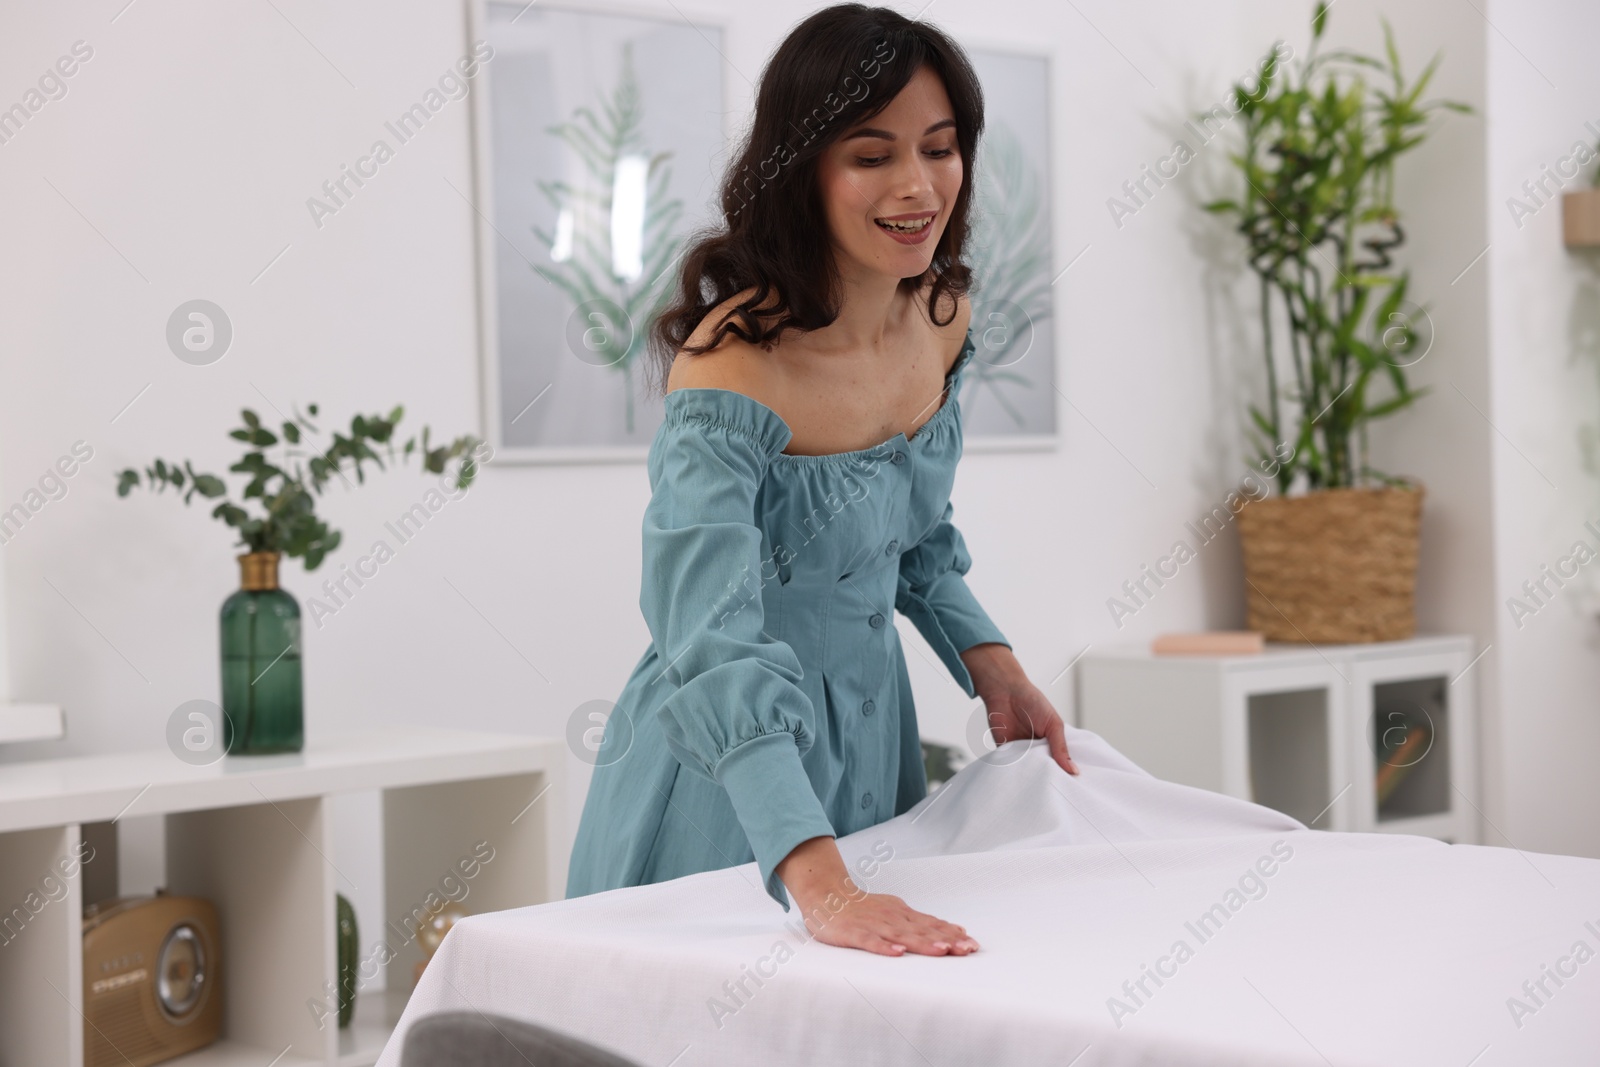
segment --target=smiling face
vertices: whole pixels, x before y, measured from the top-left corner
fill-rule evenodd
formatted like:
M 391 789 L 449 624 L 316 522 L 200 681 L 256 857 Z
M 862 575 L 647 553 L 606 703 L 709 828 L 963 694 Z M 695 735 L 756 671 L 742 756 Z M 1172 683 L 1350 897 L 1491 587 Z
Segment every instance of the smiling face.
M 819 158 L 818 179 L 835 249 L 846 275 L 863 271 L 899 279 L 918 276 L 927 270 L 961 188 L 965 172 L 950 101 L 941 79 L 924 65 L 882 111 L 847 131 Z

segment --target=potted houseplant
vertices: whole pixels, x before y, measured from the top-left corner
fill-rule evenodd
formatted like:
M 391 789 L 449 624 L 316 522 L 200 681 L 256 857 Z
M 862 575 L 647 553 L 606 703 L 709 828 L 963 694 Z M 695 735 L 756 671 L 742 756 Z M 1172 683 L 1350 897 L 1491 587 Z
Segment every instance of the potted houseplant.
M 157 459 L 141 472 L 129 467 L 118 474 L 117 493 L 124 497 L 138 485 L 157 491 L 177 490 L 186 505 L 196 496 L 218 502 L 210 514 L 239 533 L 241 584 L 220 609 L 223 748 L 229 755 L 300 751 L 303 744 L 303 695 L 301 678 L 300 611 L 294 598 L 278 586 L 278 566 L 281 556 L 301 559 L 307 571 L 314 571 L 339 544 L 342 536 L 315 515 L 315 503 L 331 480 L 364 482 L 364 462 L 385 469 L 384 459 L 403 460 L 419 451 L 423 470 L 442 475 L 451 461 L 465 456 L 454 477 L 458 489 L 468 488 L 476 473 L 481 442 L 473 436 L 461 436 L 449 444 L 431 448 L 428 427 L 396 449 L 395 428 L 404 413 L 400 406 L 383 415 L 354 416 L 347 434 L 334 431 L 328 448 L 311 448 L 318 407 L 313 403 L 273 431 L 250 409 L 241 410 L 242 424 L 229 434 L 249 448 L 229 470 L 247 478 L 235 503 L 222 477 L 195 471 L 188 459 L 180 464 Z
M 1375 470 L 1367 460 L 1367 425 L 1411 406 L 1426 390 L 1411 388 L 1405 371 L 1425 355 L 1432 339 L 1425 312 L 1408 298 L 1409 274 L 1392 257 L 1406 239 L 1393 198 L 1395 161 L 1423 140 L 1436 109 L 1471 110 L 1458 102 L 1421 100 L 1440 58 L 1436 55 L 1414 82 L 1407 81 L 1387 22 L 1384 58 L 1319 49 L 1329 5 L 1319 2 L 1313 12 L 1311 48 L 1290 69 L 1269 53 L 1255 86 L 1234 85 L 1243 147 L 1231 157 L 1241 180 L 1235 196 L 1206 204 L 1206 210 L 1235 219 L 1257 279 L 1268 392 L 1266 405 L 1249 409 L 1263 470 L 1274 471 L 1278 495 L 1248 501 L 1236 516 L 1244 555 L 1248 625 L 1274 641 L 1346 643 L 1404 639 L 1415 631 L 1414 588 L 1422 486 Z

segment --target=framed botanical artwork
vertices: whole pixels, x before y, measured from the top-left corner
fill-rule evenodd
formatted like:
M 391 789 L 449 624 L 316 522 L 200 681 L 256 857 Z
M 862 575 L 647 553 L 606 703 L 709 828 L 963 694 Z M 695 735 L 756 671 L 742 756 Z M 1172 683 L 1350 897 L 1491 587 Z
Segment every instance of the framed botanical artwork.
M 725 158 L 724 30 L 711 19 L 690 14 L 561 7 L 521 0 L 469 0 L 472 39 L 493 48 L 473 97 L 484 433 L 502 462 L 643 460 L 661 420 L 662 404 L 646 387 L 645 331 L 668 297 L 689 234 L 719 217 L 714 199 Z M 1057 417 L 1052 319 L 1050 57 L 1040 54 L 973 45 L 967 49 L 985 90 L 986 129 L 976 162 L 973 231 L 966 258 L 974 270 L 973 328 L 978 350 L 960 396 L 969 449 L 983 451 L 1055 446 Z
M 1057 403 L 1053 313 L 1055 270 L 1052 256 L 1050 78 L 1050 56 L 964 44 L 982 85 L 985 103 L 985 129 L 976 158 L 972 232 L 965 258 L 973 272 L 972 329 L 976 350 L 960 396 L 966 445 L 970 452 L 1054 447 L 1057 440 Z
M 632 13 L 624 9 L 565 8 L 524 0 L 470 0 L 470 35 L 493 48 L 474 93 L 475 207 L 478 222 L 479 318 L 485 433 L 499 462 L 643 460 L 664 410 L 647 386 L 645 331 L 670 295 L 688 234 L 715 218 L 715 194 L 725 154 L 724 31 L 707 19 L 677 13 Z

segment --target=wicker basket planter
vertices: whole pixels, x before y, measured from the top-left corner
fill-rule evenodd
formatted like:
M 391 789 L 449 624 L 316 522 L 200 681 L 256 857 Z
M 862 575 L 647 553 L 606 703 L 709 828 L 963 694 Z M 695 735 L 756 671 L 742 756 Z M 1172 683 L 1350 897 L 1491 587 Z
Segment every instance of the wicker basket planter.
M 1248 628 L 1262 633 L 1268 641 L 1335 644 L 1403 640 L 1415 633 L 1414 591 L 1423 489 L 1416 488 L 1338 488 L 1289 498 L 1275 497 L 1250 501 L 1236 516 L 1244 559 Z

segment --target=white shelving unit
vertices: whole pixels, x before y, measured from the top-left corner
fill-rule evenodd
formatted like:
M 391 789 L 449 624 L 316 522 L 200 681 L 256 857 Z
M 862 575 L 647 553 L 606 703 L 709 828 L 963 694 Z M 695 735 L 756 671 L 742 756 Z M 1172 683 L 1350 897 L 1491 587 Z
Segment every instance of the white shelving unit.
M 1429 636 L 1404 641 L 1340 646 L 1269 645 L 1260 655 L 1152 655 L 1146 646 L 1095 650 L 1079 663 L 1079 725 L 1099 734 L 1136 763 L 1158 777 L 1246 799 L 1280 810 L 1318 829 L 1419 834 L 1459 843 L 1480 842 L 1479 814 L 1467 798 L 1477 794 L 1478 758 L 1472 639 L 1468 636 Z M 1401 729 L 1406 720 L 1430 724 L 1433 738 L 1421 755 L 1405 755 L 1406 774 L 1381 806 L 1377 800 L 1378 734 Z
M 128 815 L 166 816 L 166 883 L 170 893 L 208 897 L 219 907 L 225 1021 L 221 1041 L 169 1062 L 177 1067 L 360 1066 L 374 1064 L 404 1005 L 420 950 L 395 931 L 458 862 L 487 841 L 494 857 L 478 869 L 460 906 L 474 914 L 561 899 L 567 860 L 562 843 L 565 747 L 560 740 L 405 728 L 328 739 L 293 755 L 226 758 L 209 766 L 188 766 L 166 750 L 0 765 L 0 921 L 9 916 L 91 829 Z M 0 1067 L 81 1066 L 84 1056 L 82 922 L 84 874 L 78 874 L 55 899 L 6 930 L 0 962 Z M 356 1018 L 345 1031 L 330 1016 L 321 1027 L 307 1002 L 321 999 L 336 974 L 335 894 L 342 878 L 324 800 L 335 793 L 381 790 L 384 826 L 386 929 L 361 931 L 363 958 L 381 938 L 399 951 L 386 972 L 389 991 L 358 993 Z

